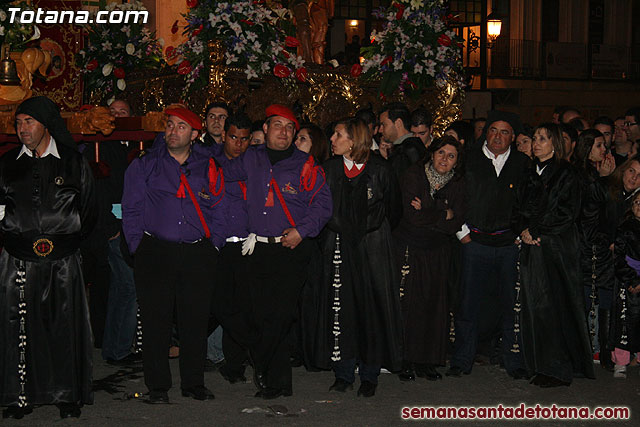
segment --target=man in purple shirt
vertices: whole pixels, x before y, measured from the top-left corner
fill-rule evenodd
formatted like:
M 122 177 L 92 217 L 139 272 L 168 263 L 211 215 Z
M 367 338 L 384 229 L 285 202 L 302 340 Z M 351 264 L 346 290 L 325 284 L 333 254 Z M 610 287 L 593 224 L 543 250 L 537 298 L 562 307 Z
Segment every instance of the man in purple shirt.
M 224 171 L 229 181 L 246 180 L 247 186 L 248 238 L 243 244 L 243 253 L 248 255 L 248 263 L 250 294 L 255 325 L 260 336 L 258 344 L 252 350 L 254 366 L 254 379 L 259 389 L 256 396 L 267 399 L 292 395 L 292 383 L 287 336 L 295 316 L 299 294 L 304 283 L 310 251 L 308 237 L 316 237 L 332 215 L 332 201 L 329 189 L 325 183 L 324 172 L 309 155 L 297 149 L 292 143 L 295 132 L 300 126 L 292 110 L 280 105 L 272 105 L 265 110 L 267 118 L 263 127 L 266 137 L 266 144 L 251 147 Z
M 220 168 L 210 156 L 208 149 L 192 144 L 202 126 L 199 116 L 184 108 L 173 108 L 165 111 L 168 116 L 164 144 L 134 160 L 127 170 L 122 201 L 123 215 L 123 230 L 131 252 L 134 256 L 134 274 L 144 330 L 143 355 L 145 383 L 149 390 L 149 403 L 168 403 L 167 392 L 171 386 L 171 376 L 167 354 L 170 343 L 171 329 L 175 302 L 181 344 L 180 365 L 182 395 L 199 400 L 214 399 L 213 394 L 204 385 L 204 365 L 206 349 L 207 322 L 219 248 L 224 244 L 226 233 L 221 201 L 224 195 L 224 184 Z

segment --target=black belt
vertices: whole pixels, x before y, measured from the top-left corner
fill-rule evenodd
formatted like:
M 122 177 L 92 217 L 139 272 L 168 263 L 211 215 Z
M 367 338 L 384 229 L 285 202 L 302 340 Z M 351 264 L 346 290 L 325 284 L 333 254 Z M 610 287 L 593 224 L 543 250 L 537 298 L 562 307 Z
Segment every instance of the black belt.
M 77 251 L 80 246 L 80 237 L 77 235 L 36 235 L 31 237 L 12 234 L 4 234 L 4 249 L 11 255 L 16 258 L 28 261 L 53 260 L 58 260 L 71 255 Z

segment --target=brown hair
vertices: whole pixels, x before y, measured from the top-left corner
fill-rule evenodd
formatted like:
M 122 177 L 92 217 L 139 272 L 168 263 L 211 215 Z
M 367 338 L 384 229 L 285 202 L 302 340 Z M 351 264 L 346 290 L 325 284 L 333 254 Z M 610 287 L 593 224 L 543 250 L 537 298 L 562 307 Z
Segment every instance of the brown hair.
M 633 157 L 629 158 L 623 163 L 616 168 L 613 173 L 609 176 L 607 180 L 609 189 L 609 193 L 611 197 L 614 201 L 621 201 L 621 194 L 624 189 L 624 184 L 622 178 L 624 174 L 631 166 L 633 162 L 640 163 L 640 159 L 637 155 Z
M 547 136 L 551 140 L 553 147 L 555 160 L 560 161 L 564 159 L 567 153 L 566 153 L 562 137 L 562 133 L 558 125 L 550 122 L 540 124 L 540 125 L 535 128 L 534 132 L 540 129 L 545 131 Z
M 345 126 L 345 130 L 349 138 L 353 141 L 353 145 L 350 154 L 351 159 L 356 163 L 360 164 L 364 163 L 369 159 L 372 142 L 372 137 L 368 127 L 363 120 L 352 118 L 346 118 L 348 119 L 343 119 L 337 122 L 335 126 L 340 125 L 340 124 Z
M 322 130 L 316 125 L 312 123 L 302 123 L 298 132 L 304 129 L 307 129 L 309 135 L 312 143 L 311 148 L 309 154 L 313 156 L 318 163 L 323 163 L 329 156 L 329 145 L 328 140 L 326 136 Z

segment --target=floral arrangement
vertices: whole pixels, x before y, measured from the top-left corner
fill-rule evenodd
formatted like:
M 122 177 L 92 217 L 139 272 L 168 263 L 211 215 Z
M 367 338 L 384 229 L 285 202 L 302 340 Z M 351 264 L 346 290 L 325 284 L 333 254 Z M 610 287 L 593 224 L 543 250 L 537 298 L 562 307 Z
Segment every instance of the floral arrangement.
M 211 61 L 207 45 L 210 40 L 221 40 L 225 50 L 224 62 L 226 66 L 234 66 L 242 68 L 248 79 L 272 73 L 280 78 L 296 78 L 301 81 L 306 81 L 307 71 L 304 67 L 304 60 L 290 49 L 295 48 L 301 43 L 291 35 L 290 12 L 276 3 L 270 8 L 264 0 L 256 1 L 243 0 L 237 1 L 197 0 L 186 0 L 190 11 L 185 16 L 187 23 L 184 33 L 188 36 L 188 40 L 177 48 L 167 47 L 165 54 L 169 57 L 181 55 L 182 59 L 178 65 L 177 72 L 186 76 L 185 95 L 208 86 Z M 171 31 L 177 32 L 177 23 Z
M 85 77 L 85 89 L 92 90 L 99 89 L 114 96 L 127 88 L 126 79 L 131 72 L 144 70 L 157 69 L 164 64 L 160 42 L 155 38 L 155 34 L 148 30 L 142 22 L 122 24 L 89 24 L 85 27 L 88 34 L 88 45 L 76 55 L 76 60 Z M 135 1 L 130 3 L 118 4 L 112 3 L 106 6 L 106 10 L 132 10 L 141 11 L 146 10 L 140 1 Z
M 365 59 L 361 68 L 358 63 L 352 67 L 351 73 L 355 76 L 362 74 L 363 78 L 380 80 L 380 91 L 382 96 L 388 96 L 397 90 L 401 93 L 417 96 L 426 88 L 435 86 L 442 87 L 448 81 L 453 81 L 458 85 L 462 85 L 462 72 L 461 54 L 462 40 L 448 26 L 448 22 L 454 19 L 451 15 L 447 15 L 443 0 L 394 0 L 388 8 L 374 11 L 374 15 L 383 21 L 383 30 L 379 32 L 373 31 L 371 35 L 372 45 L 361 50 Z
M 11 23 L 10 18 L 11 14 L 8 9 L 11 8 L 18 8 L 22 11 L 34 9 L 25 1 L 18 1 L 6 2 L 0 3 L 0 44 L 9 44 L 13 50 L 20 49 L 27 43 L 40 37 L 40 32 L 37 26 L 33 24 L 28 24 L 19 22 L 19 18 L 20 14 L 16 14 L 15 22 Z

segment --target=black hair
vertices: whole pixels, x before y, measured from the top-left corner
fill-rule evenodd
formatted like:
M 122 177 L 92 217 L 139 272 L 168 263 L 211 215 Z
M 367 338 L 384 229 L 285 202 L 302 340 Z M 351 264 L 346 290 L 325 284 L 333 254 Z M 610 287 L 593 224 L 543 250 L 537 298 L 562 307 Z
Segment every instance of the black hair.
M 218 101 L 219 102 L 213 102 L 208 105 L 204 111 L 205 119 L 211 109 L 214 108 L 221 108 L 226 110 L 227 114 L 227 116 L 231 116 L 233 113 L 233 111 L 227 103 Z
M 225 121 L 224 128 L 225 132 L 229 130 L 230 126 L 234 126 L 238 129 L 246 129 L 251 130 L 252 124 L 250 119 L 247 114 L 243 112 L 239 112 L 235 114 L 228 117 Z
M 424 125 L 430 128 L 433 123 L 433 118 L 431 113 L 424 107 L 420 107 L 411 113 L 411 126 L 416 126 Z
M 578 138 L 578 133 L 576 129 L 572 126 L 568 124 L 564 123 L 560 123 L 559 125 L 561 132 L 567 133 L 569 137 L 571 142 L 577 142 Z
M 445 131 L 452 130 L 457 134 L 458 140 L 463 139 L 466 147 L 470 147 L 474 142 L 474 129 L 472 125 L 466 121 L 462 120 L 458 120 L 453 122 L 449 125 Z
M 593 125 L 594 127 L 599 124 L 603 124 L 609 126 L 610 126 L 612 131 L 615 129 L 615 124 L 613 120 L 610 117 L 606 116 L 598 116 L 594 121 Z
M 640 107 L 632 107 L 625 112 L 625 116 L 633 116 L 636 123 L 639 122 L 640 118 Z
M 354 117 L 362 121 L 369 126 L 370 125 L 371 125 L 375 126 L 377 122 L 377 118 L 374 112 L 371 108 L 365 108 L 357 111 Z
M 589 160 L 589 156 L 590 154 L 596 139 L 600 137 L 604 138 L 603 134 L 599 131 L 595 129 L 589 129 L 583 131 L 579 136 L 576 146 L 573 153 L 573 163 L 585 171 L 594 169 L 594 167 Z
M 407 130 L 409 130 L 411 126 L 411 114 L 409 110 L 405 104 L 398 102 L 394 102 L 385 105 L 380 112 L 380 115 L 387 111 L 389 119 L 393 122 L 399 119 L 402 121 L 403 127 Z
M 464 147 L 457 139 L 452 136 L 448 135 L 443 135 L 442 137 L 436 138 L 432 141 L 428 148 L 427 153 L 427 158 L 432 159 L 435 152 L 441 148 L 446 145 L 451 145 L 455 147 L 457 151 L 457 160 L 455 168 L 455 171 L 458 176 L 462 176 L 464 173 Z
M 250 128 L 250 132 L 252 133 L 256 131 L 263 131 L 264 120 L 256 120 L 258 121 L 253 121 Z

